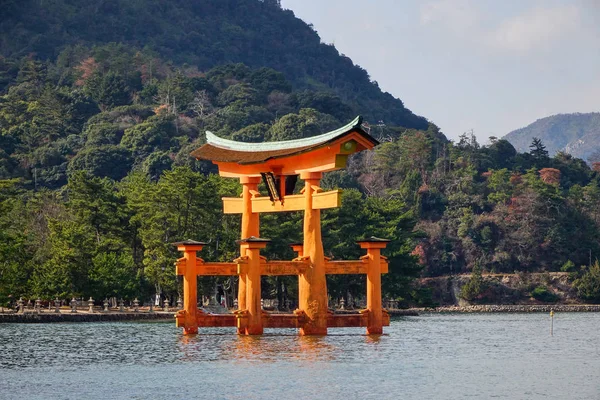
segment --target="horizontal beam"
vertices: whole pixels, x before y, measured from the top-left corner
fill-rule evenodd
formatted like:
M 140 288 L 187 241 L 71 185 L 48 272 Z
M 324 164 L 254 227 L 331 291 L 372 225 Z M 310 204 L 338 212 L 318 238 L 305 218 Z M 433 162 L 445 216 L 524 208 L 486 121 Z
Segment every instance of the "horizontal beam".
M 289 314 L 271 313 L 263 312 L 261 320 L 264 328 L 301 328 L 305 320 L 304 314 Z M 327 326 L 331 328 L 356 327 L 366 327 L 368 322 L 368 310 L 367 312 L 352 314 L 328 314 L 327 319 Z M 238 323 L 238 317 L 234 314 L 209 314 L 199 309 L 197 319 L 199 327 L 236 327 Z M 389 326 L 390 320 L 388 313 L 384 311 L 383 316 L 383 326 Z M 183 317 L 176 316 L 179 325 L 179 319 L 183 319 Z
M 237 318 L 235 314 L 210 314 L 201 309 L 197 309 L 196 312 L 197 318 L 196 316 L 197 323 L 199 327 L 233 327 L 237 326 Z M 176 324 L 177 327 L 185 327 L 185 317 L 186 313 L 184 310 L 180 310 L 175 314 Z
M 197 275 L 202 276 L 232 276 L 238 274 L 238 263 L 214 262 L 215 263 L 197 263 Z
M 223 204 L 223 213 L 226 214 L 238 214 L 242 213 L 243 209 L 243 199 L 241 198 L 236 198 L 224 197 L 222 198 Z
M 363 310 L 356 314 L 329 314 L 327 320 L 327 327 L 366 327 L 368 323 L 369 310 Z M 383 321 L 383 326 L 390 326 L 390 318 L 388 313 L 384 309 L 382 317 Z
M 341 192 L 343 191 L 339 190 L 326 191 L 328 192 L 313 193 L 313 209 L 320 209 L 339 208 L 341 205 Z
M 366 313 L 364 314 L 329 314 L 327 318 L 327 327 L 366 327 L 368 322 L 368 317 Z
M 252 204 L 252 213 L 273 212 L 278 212 L 301 211 L 305 209 L 305 195 L 286 195 L 283 199 L 283 204 L 279 201 L 271 202 L 270 198 L 266 197 L 256 197 L 251 200 Z
M 367 274 L 368 268 L 368 260 L 340 260 L 336 261 L 325 261 L 325 273 L 328 275 L 353 274 Z M 380 263 L 381 274 L 388 273 L 389 268 L 388 262 L 382 259 Z
M 198 315 L 197 319 L 199 327 L 237 327 L 237 318 L 235 314 L 207 314 L 203 312 Z
M 305 318 L 305 315 L 289 314 L 282 314 L 262 313 L 262 322 L 264 327 L 269 328 L 300 328 Z
M 325 261 L 325 272 L 327 275 L 350 274 L 367 274 L 368 264 L 366 261 L 358 260 L 341 260 L 339 261 Z
M 272 212 L 280 212 L 301 211 L 305 210 L 305 196 L 301 194 L 299 195 L 288 195 L 283 197 L 283 204 L 278 201 L 273 202 L 267 197 L 256 197 L 251 199 L 253 213 Z M 313 209 L 327 209 L 340 207 L 341 203 L 341 190 L 332 190 L 334 191 L 322 192 L 313 194 Z M 225 214 L 239 214 L 243 213 L 243 200 L 240 198 L 232 198 L 226 197 L 221 199 L 223 200 L 223 209 Z
M 298 275 L 304 273 L 311 263 L 307 260 L 305 261 L 269 261 L 261 264 L 261 275 L 274 276 L 279 276 Z
M 309 260 L 302 260 L 298 261 L 269 261 L 261 263 L 261 276 L 288 276 L 299 275 L 305 272 L 309 265 Z M 231 276 L 238 275 L 244 269 L 245 263 L 232 263 L 222 262 L 206 263 L 198 260 L 196 267 L 198 276 Z M 341 260 L 337 261 L 325 261 L 325 271 L 326 275 L 360 274 L 367 274 L 368 264 L 366 260 Z M 177 275 L 185 275 L 185 260 L 176 262 L 176 271 Z M 382 260 L 380 266 L 382 274 L 388 273 L 389 266 L 387 260 Z

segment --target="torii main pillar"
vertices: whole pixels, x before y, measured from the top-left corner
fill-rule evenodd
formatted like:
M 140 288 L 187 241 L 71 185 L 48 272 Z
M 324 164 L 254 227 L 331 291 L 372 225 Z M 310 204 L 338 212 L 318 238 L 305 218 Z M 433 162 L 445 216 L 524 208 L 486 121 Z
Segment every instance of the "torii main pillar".
M 252 237 L 259 237 L 259 213 L 252 213 L 252 204 L 251 200 L 253 196 L 258 190 L 258 185 L 260 182 L 260 177 L 244 176 L 240 176 L 240 182 L 243 188 L 242 193 L 242 205 L 241 238 L 244 239 Z M 238 310 L 247 310 L 247 274 L 240 274 L 238 284 Z M 247 253 L 249 247 L 248 242 L 240 241 L 240 256 L 250 256 Z M 246 329 L 241 326 L 238 330 L 238 334 L 244 334 Z
M 320 209 L 313 209 L 313 195 L 319 188 L 319 183 L 322 176 L 321 172 L 303 172 L 299 177 L 305 181 L 304 192 L 305 202 L 303 234 L 304 238 L 303 255 L 309 257 L 310 265 L 305 272 L 299 275 L 299 308 L 306 313 L 307 321 L 300 329 L 300 335 L 327 335 L 327 324 L 328 302 L 326 281 L 324 253 L 321 234 L 321 226 Z

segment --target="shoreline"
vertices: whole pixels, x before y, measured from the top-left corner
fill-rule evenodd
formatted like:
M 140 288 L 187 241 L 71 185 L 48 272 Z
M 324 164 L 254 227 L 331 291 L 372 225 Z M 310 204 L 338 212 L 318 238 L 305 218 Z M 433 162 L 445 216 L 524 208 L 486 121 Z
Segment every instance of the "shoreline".
M 553 310 L 555 312 L 600 312 L 600 305 L 590 304 L 578 304 L 574 305 L 554 304 L 546 304 L 544 305 L 480 305 L 458 306 L 444 306 L 433 308 L 411 308 L 406 311 L 414 311 L 419 314 L 444 313 L 542 313 L 540 312 L 548 313 Z
M 28 312 L 23 314 L 15 313 L 6 314 L 0 313 L 0 323 L 49 323 L 72 322 L 101 322 L 134 321 L 141 321 L 174 320 L 174 313 L 170 312 L 138 313 L 84 313 L 80 312 L 76 313 L 40 313 Z
M 107 322 L 130 321 L 174 321 L 174 312 L 167 312 L 157 311 L 152 313 L 146 312 L 124 312 L 94 313 L 84 312 L 72 313 L 68 312 L 62 313 L 43 313 L 27 312 L 23 314 L 15 313 L 0 313 L 0 323 L 50 323 L 73 322 Z M 388 309 L 388 313 L 391 317 L 416 316 L 423 314 L 442 314 L 459 313 L 463 314 L 474 313 L 547 313 L 551 311 L 558 312 L 600 312 L 600 305 L 580 304 L 578 305 L 481 305 L 459 306 L 446 306 L 430 308 Z

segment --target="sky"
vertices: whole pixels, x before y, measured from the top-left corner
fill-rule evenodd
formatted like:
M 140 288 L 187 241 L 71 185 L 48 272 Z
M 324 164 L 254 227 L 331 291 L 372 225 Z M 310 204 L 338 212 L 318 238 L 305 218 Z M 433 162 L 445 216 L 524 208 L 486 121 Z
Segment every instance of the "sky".
M 407 108 L 435 123 L 451 140 L 472 130 L 481 143 L 487 143 L 490 136 L 501 137 L 513 130 L 528 125 L 538 119 L 560 113 L 600 111 L 600 0 L 308 0 L 281 0 L 282 8 L 293 10 L 296 16 L 313 25 L 324 43 L 333 43 L 337 49 L 366 70 L 382 89 L 401 99 Z

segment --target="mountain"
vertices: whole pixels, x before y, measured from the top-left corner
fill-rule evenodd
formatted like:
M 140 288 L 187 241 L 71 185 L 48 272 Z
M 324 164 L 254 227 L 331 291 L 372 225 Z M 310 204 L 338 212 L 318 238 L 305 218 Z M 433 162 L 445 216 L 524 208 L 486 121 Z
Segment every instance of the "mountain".
M 376 82 L 372 82 L 367 72 L 353 63 L 351 59 L 338 53 L 334 46 L 322 43 L 317 33 L 305 22 L 295 17 L 292 11 L 282 9 L 277 0 L 77 0 L 3 0 L 0 12 L 0 55 L 7 58 L 23 57 L 33 54 L 39 60 L 56 60 L 68 47 L 81 46 L 91 47 L 110 43 L 118 43 L 141 49 L 149 50 L 178 65 L 186 65 L 205 71 L 215 66 L 230 63 L 243 63 L 252 68 L 269 67 L 281 72 L 291 81 L 295 89 L 311 89 L 333 92 L 371 122 L 383 121 L 389 125 L 427 130 L 427 119 L 415 115 L 405 107 L 401 100 L 381 91 Z M 0 90 L 2 90 L 3 72 L 0 67 Z
M 339 259 L 359 257 L 355 243 L 363 234 L 389 238 L 390 273 L 383 280 L 386 295 L 425 307 L 431 304 L 426 292 L 413 285 L 415 276 L 453 275 L 479 269 L 498 272 L 566 271 L 580 289 L 579 299 L 600 301 L 598 270 L 579 269 L 600 255 L 600 172 L 571 155 L 521 154 L 505 139 L 481 147 L 474 135 L 464 135 L 452 145 L 438 128 L 405 108 L 401 100 L 381 91 L 364 70 L 323 42 L 312 28 L 273 0 L 0 0 L 0 305 L 17 298 L 113 297 L 146 298 L 158 292 L 177 297 L 178 286 L 171 266 L 177 251 L 169 243 L 188 238 L 207 240 L 206 260 L 227 261 L 238 255 L 239 217 L 222 215 L 221 196 L 238 196 L 240 188 L 234 180 L 219 178 L 212 163 L 195 161 L 189 154 L 203 144 L 205 129 L 232 140 L 255 142 L 304 138 L 331 130 L 362 114 L 382 144 L 351 159 L 346 170 L 325 174 L 322 189 L 345 189 L 341 208 L 323 213 L 324 240 L 328 255 Z M 520 151 L 527 151 L 533 135 L 541 137 L 552 152 L 583 139 L 585 149 L 598 124 L 598 114 L 550 117 L 511 135 Z M 261 217 L 261 235 L 275 239 L 265 255 L 278 260 L 291 257 L 288 243 L 300 240 L 301 214 L 274 214 Z M 332 298 L 362 293 L 362 279 L 331 279 Z M 475 301 L 497 301 L 505 297 L 490 298 L 486 285 L 474 283 L 464 295 Z M 546 293 L 550 288 L 536 287 L 522 280 L 526 292 Z M 279 276 L 264 293 L 280 292 Z M 213 293 L 213 285 L 203 280 L 207 292 Z
M 149 298 L 152 292 L 175 297 L 179 286 L 171 267 L 178 254 L 169 243 L 193 236 L 211 243 L 204 250 L 207 261 L 230 260 L 238 255 L 239 217 L 223 216 L 221 197 L 239 195 L 236 180 L 219 178 L 212 163 L 194 160 L 189 153 L 203 144 L 205 129 L 225 138 L 249 142 L 294 139 L 311 136 L 337 128 L 360 114 L 373 125 L 373 134 L 390 140 L 411 133 L 429 154 L 448 143 L 436 126 L 405 108 L 402 101 L 382 91 L 367 73 L 330 45 L 323 44 L 315 31 L 273 0 L 0 0 L 0 305 L 20 297 L 41 298 L 78 296 Z M 324 242 L 333 258 L 360 256 L 354 242 L 365 234 L 389 238 L 394 242 L 388 248 L 395 275 L 386 286 L 394 298 L 411 299 L 412 280 L 422 269 L 410 255 L 416 220 L 408 211 L 409 206 L 394 198 L 367 197 L 357 190 L 363 171 L 370 172 L 372 157 L 356 158 L 348 170 L 327 174 L 322 187 L 346 187 L 344 208 L 323 216 Z M 288 243 L 300 240 L 301 214 L 289 213 L 264 216 L 260 230 L 274 239 L 268 258 L 291 258 Z M 293 293 L 293 279 L 278 277 L 262 286 L 266 292 Z M 361 283 L 354 278 L 329 286 L 333 297 L 344 296 Z M 364 176 L 368 188 L 381 191 L 380 179 Z M 213 293 L 214 279 L 200 283 Z
M 341 126 L 359 114 L 376 127 L 376 135 L 395 138 L 408 129 L 429 130 L 429 122 L 405 108 L 402 101 L 382 91 L 366 72 L 330 45 L 323 44 L 312 27 L 282 8 L 277 0 L 3 0 L 0 9 L 0 179 L 22 178 L 28 187 L 59 188 L 67 182 L 68 175 L 80 170 L 119 180 L 133 170 L 143 170 L 155 178 L 169 168 L 189 163 L 189 152 L 202 143 L 204 130 L 210 130 L 221 136 L 244 141 L 281 140 L 311 136 Z M 201 164 L 194 167 L 206 171 L 207 166 Z
M 516 148 L 518 152 L 528 152 L 531 143 L 534 137 L 540 138 L 551 156 L 560 151 L 568 153 L 576 157 L 586 160 L 600 149 L 600 113 L 575 113 L 571 114 L 560 114 L 540 119 L 529 125 L 511 132 L 503 138 L 507 140 Z

